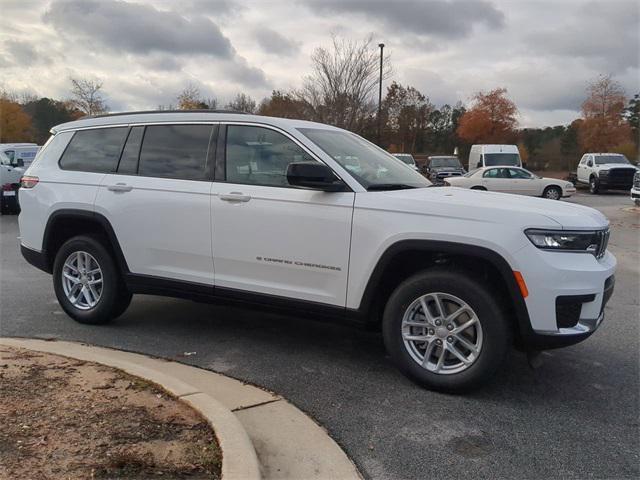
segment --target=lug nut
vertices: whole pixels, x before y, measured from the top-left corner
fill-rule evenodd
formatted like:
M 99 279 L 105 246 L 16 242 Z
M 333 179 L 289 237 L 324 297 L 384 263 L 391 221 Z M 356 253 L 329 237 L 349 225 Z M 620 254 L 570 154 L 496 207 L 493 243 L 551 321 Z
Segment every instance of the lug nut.
M 436 339 L 436 345 L 442 345 L 442 341 L 438 339 L 437 341 Z
M 440 326 L 442 324 L 441 320 L 436 320 L 435 323 L 436 326 Z
M 454 339 L 453 338 L 452 336 L 448 336 L 447 339 L 448 342 L 451 343 L 452 343 Z
M 429 335 L 434 335 L 435 333 L 434 329 L 429 329 L 428 331 Z
M 450 331 L 454 329 L 454 328 L 453 324 L 448 324 L 447 327 L 448 330 Z

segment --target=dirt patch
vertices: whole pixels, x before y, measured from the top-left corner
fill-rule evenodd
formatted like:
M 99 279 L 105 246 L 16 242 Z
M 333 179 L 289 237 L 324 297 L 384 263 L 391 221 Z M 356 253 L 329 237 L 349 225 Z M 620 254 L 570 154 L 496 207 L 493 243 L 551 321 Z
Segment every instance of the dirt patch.
M 114 478 L 137 479 L 159 478 L 164 479 L 220 479 L 221 454 L 212 429 L 198 413 L 154 384 L 109 367 L 54 355 L 0 346 L 0 479 L 32 478 L 45 479 L 99 479 Z

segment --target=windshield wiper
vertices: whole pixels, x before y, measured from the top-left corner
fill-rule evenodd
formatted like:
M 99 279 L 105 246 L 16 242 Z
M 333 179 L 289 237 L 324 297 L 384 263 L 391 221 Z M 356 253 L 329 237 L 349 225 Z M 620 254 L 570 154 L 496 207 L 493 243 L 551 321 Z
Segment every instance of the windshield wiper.
M 421 188 L 413 185 L 398 183 L 381 183 L 379 184 L 373 184 L 367 187 L 367 191 L 374 191 L 395 190 L 419 188 Z

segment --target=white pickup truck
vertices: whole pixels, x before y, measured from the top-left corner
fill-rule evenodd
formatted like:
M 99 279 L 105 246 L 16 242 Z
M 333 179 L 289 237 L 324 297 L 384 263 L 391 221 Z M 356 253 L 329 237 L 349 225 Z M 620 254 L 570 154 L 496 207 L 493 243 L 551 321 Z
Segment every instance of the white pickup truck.
M 577 168 L 577 183 L 589 184 L 589 189 L 592 194 L 596 194 L 605 189 L 624 190 L 628 190 L 632 188 L 634 175 L 639 169 L 631 164 L 625 156 L 621 154 L 609 153 L 585 153 L 581 159 Z

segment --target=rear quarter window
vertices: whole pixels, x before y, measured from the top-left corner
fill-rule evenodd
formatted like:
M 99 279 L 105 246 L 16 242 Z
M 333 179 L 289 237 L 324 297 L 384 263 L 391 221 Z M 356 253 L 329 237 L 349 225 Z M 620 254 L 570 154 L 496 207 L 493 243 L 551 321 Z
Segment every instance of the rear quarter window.
M 59 164 L 62 169 L 67 170 L 101 173 L 115 172 L 120 154 L 128 131 L 128 127 L 116 127 L 112 128 L 103 128 L 77 131 L 63 154 Z

